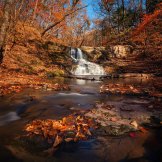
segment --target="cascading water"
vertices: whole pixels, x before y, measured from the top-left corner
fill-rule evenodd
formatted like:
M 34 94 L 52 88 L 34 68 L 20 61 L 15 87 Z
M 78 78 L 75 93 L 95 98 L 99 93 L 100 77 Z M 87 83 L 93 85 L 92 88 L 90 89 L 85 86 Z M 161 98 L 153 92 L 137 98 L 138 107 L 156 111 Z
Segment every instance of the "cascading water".
M 76 49 L 72 48 L 71 51 L 71 57 L 74 61 L 76 64 L 77 62 L 77 66 L 75 70 L 72 70 L 72 74 L 79 76 L 85 75 L 89 75 L 89 76 L 93 75 L 97 75 L 101 76 L 106 74 L 105 73 L 103 67 L 100 66 L 100 65 L 87 61 L 82 52 L 79 48 Z

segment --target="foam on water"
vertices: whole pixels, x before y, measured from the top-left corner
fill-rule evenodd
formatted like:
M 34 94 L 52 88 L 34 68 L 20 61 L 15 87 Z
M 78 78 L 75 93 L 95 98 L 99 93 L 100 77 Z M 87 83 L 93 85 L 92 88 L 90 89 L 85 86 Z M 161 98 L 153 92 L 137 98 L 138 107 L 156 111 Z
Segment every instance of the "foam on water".
M 56 95 L 63 96 L 87 96 L 87 94 L 74 93 L 59 93 Z

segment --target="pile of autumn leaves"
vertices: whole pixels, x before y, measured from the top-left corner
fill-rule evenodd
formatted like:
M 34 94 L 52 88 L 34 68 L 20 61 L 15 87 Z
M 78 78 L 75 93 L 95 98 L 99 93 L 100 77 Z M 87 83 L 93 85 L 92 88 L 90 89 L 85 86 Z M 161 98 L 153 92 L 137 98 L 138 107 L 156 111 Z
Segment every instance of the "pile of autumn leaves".
M 52 152 L 56 150 L 61 143 L 65 142 L 69 142 L 73 141 L 75 142 L 81 140 L 87 140 L 92 134 L 90 130 L 96 128 L 96 126 L 93 120 L 85 116 L 72 114 L 59 120 L 50 120 L 52 119 L 44 120 L 35 120 L 31 122 L 32 123 L 26 125 L 25 130 L 27 133 L 27 137 L 33 138 L 36 136 L 41 137 L 52 147 L 50 148 Z
M 19 93 L 22 89 L 22 87 L 18 85 L 8 85 L 6 86 L 0 86 L 0 97 L 4 96 L 11 93 Z

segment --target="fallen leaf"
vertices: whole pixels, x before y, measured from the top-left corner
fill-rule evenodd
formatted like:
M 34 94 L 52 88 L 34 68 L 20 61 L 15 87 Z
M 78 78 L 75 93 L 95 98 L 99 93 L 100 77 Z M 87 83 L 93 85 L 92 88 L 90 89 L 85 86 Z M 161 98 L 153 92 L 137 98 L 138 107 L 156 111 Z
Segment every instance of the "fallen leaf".
M 136 121 L 132 121 L 130 124 L 133 126 L 137 129 L 138 129 L 138 125 Z
M 137 137 L 136 136 L 136 133 L 132 132 L 128 134 L 130 135 L 129 136 L 133 138 Z
M 55 139 L 55 141 L 53 145 L 53 147 L 55 147 L 59 145 L 62 141 L 62 138 L 61 137 L 57 135 Z

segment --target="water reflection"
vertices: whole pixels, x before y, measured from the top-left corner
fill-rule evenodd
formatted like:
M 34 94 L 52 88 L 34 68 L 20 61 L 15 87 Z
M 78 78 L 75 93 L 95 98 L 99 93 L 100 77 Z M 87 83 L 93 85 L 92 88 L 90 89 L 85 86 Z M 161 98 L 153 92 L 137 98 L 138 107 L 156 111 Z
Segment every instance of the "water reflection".
M 76 82 L 78 85 L 85 85 L 86 84 L 86 80 L 77 79 Z

